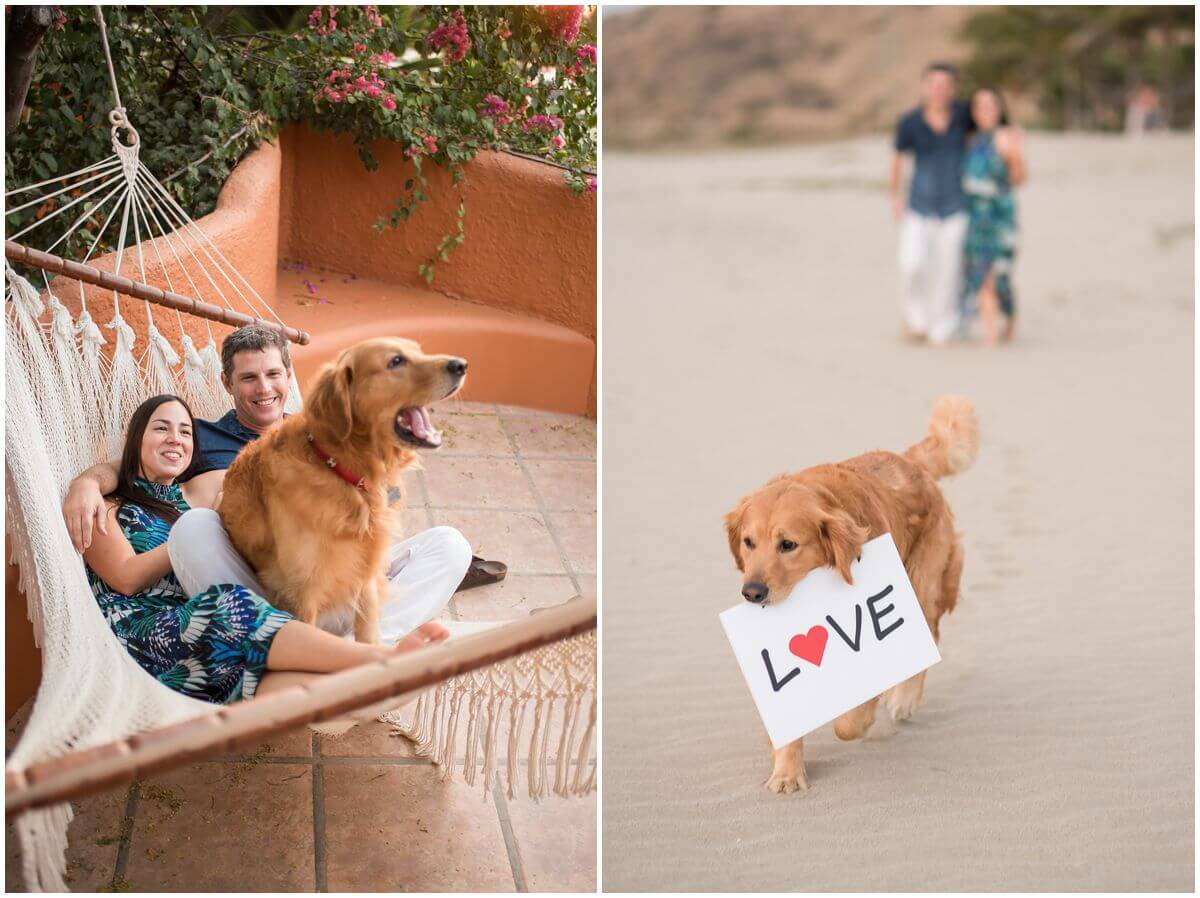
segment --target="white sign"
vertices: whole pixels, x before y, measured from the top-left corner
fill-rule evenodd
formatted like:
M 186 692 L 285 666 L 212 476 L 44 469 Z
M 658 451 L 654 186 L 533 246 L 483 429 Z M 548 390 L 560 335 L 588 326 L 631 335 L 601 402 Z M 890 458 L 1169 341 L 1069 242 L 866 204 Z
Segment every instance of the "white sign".
M 848 585 L 834 568 L 825 567 L 810 572 L 784 601 L 759 606 L 745 602 L 719 615 L 774 747 L 782 747 L 941 660 L 939 654 L 890 533 L 864 544 L 860 559 L 850 566 L 854 585 Z

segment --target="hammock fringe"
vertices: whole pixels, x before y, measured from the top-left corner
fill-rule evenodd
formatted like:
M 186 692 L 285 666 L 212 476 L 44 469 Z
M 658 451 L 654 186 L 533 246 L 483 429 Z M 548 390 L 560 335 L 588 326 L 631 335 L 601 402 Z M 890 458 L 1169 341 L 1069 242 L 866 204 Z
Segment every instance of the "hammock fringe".
M 425 692 L 411 707 L 381 716 L 392 726 L 393 735 L 409 738 L 419 756 L 433 760 L 442 770 L 443 780 L 459 769 L 466 783 L 474 785 L 481 776 L 485 792 L 501 782 L 497 770 L 500 744 L 505 746 L 504 773 L 506 797 L 516 798 L 521 760 L 519 754 L 526 711 L 533 706 L 533 725 L 528 737 L 526 763 L 529 797 L 538 800 L 552 794 L 564 797 L 589 794 L 595 787 L 594 775 L 588 775 L 596 720 L 596 696 L 591 673 L 594 668 L 596 639 L 594 632 L 578 635 L 559 643 L 447 681 Z M 580 722 L 586 706 L 588 717 L 586 724 Z M 557 723 L 558 741 L 550 741 Z

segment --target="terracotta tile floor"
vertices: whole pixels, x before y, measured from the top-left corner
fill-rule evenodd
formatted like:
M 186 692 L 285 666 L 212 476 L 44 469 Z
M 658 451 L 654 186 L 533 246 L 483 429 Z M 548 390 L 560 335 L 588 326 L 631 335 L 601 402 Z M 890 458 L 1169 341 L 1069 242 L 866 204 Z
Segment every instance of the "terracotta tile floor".
M 251 753 L 192 765 L 76 804 L 68 852 L 70 887 L 75 891 L 591 891 L 595 889 L 596 797 L 534 801 L 519 793 L 516 801 L 455 779 L 444 784 L 428 761 L 416 757 L 409 743 L 376 721 L 333 740 L 304 729 L 281 734 Z M 490 404 L 455 403 L 437 419 L 447 438 L 443 449 L 407 478 L 403 525 L 410 530 L 441 522 L 458 525 L 479 554 L 509 563 L 505 582 L 460 593 L 451 601 L 450 616 L 464 620 L 515 619 L 580 595 L 595 596 L 595 426 L 591 420 Z M 6 891 L 22 891 L 15 835 L 10 825 L 6 841 Z M 10 742 L 23 714 L 8 723 Z

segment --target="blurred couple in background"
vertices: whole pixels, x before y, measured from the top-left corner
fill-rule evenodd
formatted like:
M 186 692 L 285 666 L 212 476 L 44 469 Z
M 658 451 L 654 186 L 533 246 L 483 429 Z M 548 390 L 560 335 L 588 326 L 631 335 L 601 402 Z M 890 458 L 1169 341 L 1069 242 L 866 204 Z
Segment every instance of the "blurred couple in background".
M 902 117 L 896 128 L 890 178 L 893 213 L 900 224 L 899 253 L 902 306 L 909 337 L 937 344 L 971 337 L 974 320 L 980 319 L 985 346 L 1011 339 L 1015 331 L 1016 313 L 1012 272 L 1018 239 L 1015 190 L 1026 178 L 1023 132 L 1010 124 L 1005 102 L 997 88 L 977 87 L 965 103 L 958 99 L 958 71 L 951 65 L 934 62 L 922 73 L 920 105 Z M 913 157 L 907 197 L 903 191 L 905 156 Z

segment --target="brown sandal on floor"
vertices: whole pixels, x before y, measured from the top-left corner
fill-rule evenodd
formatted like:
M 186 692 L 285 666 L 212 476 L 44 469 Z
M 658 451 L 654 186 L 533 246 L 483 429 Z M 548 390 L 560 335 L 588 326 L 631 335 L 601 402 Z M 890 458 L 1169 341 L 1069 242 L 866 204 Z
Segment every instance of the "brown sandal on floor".
M 468 570 L 462 581 L 457 588 L 457 592 L 500 582 L 505 578 L 507 571 L 507 565 L 498 561 L 486 560 L 478 556 L 472 556 Z

